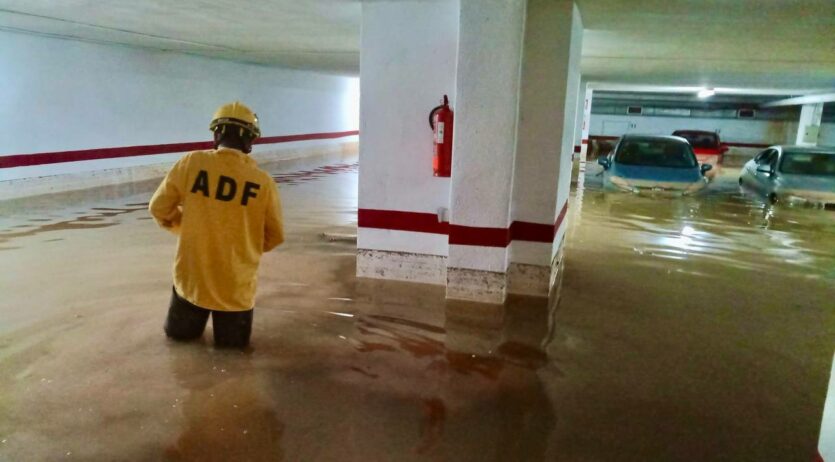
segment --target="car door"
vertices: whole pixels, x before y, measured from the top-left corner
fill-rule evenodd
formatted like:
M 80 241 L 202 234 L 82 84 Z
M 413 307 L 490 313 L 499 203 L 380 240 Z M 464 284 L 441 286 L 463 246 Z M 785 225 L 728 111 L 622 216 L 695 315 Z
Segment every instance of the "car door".
M 758 164 L 764 157 L 768 155 L 771 149 L 767 149 L 760 152 L 751 160 L 745 163 L 740 174 L 740 185 L 747 186 L 756 189 L 756 169 Z
M 760 193 L 766 196 L 772 192 L 778 156 L 778 151 L 775 149 L 769 149 L 760 156 L 755 161 L 754 169 L 755 189 Z

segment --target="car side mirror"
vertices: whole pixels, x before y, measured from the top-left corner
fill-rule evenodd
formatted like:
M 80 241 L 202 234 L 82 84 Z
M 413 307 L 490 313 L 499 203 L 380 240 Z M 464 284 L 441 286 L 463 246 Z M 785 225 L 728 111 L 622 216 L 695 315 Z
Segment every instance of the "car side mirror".
M 600 156 L 602 157 L 598 157 L 597 163 L 602 166 L 603 166 L 604 169 L 608 169 L 611 165 L 611 162 L 608 156 Z
M 729 151 L 729 147 L 725 144 L 721 144 L 720 147 L 720 153 L 724 154 L 725 153 Z
M 758 165 L 756 171 L 764 173 L 771 174 L 773 173 L 770 165 Z
M 702 175 L 705 175 L 708 171 L 712 170 L 713 166 L 711 164 L 707 163 L 700 165 L 700 170 Z

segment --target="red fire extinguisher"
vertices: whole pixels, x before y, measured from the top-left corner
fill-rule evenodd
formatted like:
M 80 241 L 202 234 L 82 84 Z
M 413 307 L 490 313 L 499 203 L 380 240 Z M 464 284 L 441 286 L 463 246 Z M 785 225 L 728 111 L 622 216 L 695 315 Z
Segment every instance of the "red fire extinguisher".
M 434 176 L 439 177 L 451 177 L 453 125 L 453 112 L 448 103 L 448 96 L 444 95 L 442 104 L 434 108 L 429 115 L 429 123 L 430 127 L 433 131 L 433 166 Z

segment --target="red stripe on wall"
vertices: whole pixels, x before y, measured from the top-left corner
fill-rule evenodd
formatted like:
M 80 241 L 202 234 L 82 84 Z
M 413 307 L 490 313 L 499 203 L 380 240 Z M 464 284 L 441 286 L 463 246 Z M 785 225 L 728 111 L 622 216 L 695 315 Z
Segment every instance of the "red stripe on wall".
M 0 168 L 7 168 L 92 160 L 150 155 L 208 149 L 214 147 L 212 142 L 195 142 L 193 143 L 185 143 L 137 146 L 69 151 L 4 156 L 0 157 Z
M 212 149 L 214 145 L 210 140 L 206 142 L 198 142 L 135 146 L 68 151 L 0 156 L 0 168 L 8 168 L 93 160 L 108 159 L 139 156 L 185 152 L 197 150 Z M 255 144 L 270 144 L 309 140 L 331 139 L 349 136 L 358 135 L 358 131 L 318 133 L 266 137 L 256 140 Z
M 260 138 L 255 141 L 254 144 L 271 144 L 299 141 L 329 139 L 343 138 L 344 137 L 358 135 L 360 131 L 344 131 L 342 132 L 330 132 L 306 134 L 265 137 Z
M 358 227 L 450 235 L 448 244 L 459 245 L 471 245 L 493 247 L 506 247 L 513 241 L 522 241 L 546 243 L 552 243 L 567 214 L 568 205 L 567 201 L 560 211 L 553 225 L 519 221 L 514 221 L 509 228 L 475 227 L 459 225 L 451 225 L 446 222 L 438 223 L 436 214 L 428 213 L 396 211 L 372 209 L 359 209 L 358 214 Z

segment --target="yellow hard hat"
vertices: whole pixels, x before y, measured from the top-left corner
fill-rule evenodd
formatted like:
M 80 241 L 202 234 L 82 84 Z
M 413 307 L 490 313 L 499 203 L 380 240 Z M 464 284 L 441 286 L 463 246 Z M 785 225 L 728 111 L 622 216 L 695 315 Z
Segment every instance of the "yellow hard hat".
M 216 111 L 210 124 L 210 131 L 215 131 L 218 126 L 225 125 L 234 125 L 240 127 L 249 131 L 255 138 L 260 137 L 261 133 L 257 115 L 249 107 L 237 101 L 223 105 Z

